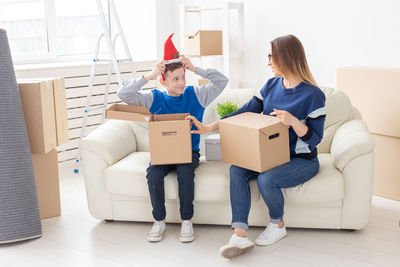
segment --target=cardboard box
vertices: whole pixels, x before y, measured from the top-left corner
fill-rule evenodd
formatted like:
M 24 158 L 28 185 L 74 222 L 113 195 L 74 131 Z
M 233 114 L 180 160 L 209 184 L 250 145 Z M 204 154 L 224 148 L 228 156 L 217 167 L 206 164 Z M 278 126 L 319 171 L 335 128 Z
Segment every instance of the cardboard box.
M 289 132 L 288 127 L 279 122 L 279 119 L 275 117 L 256 113 L 246 112 L 220 121 L 219 124 L 221 147 L 222 161 L 241 167 L 255 171 L 260 173 L 290 161 L 289 136 Z
M 200 87 L 209 83 L 210 81 L 207 79 L 199 79 L 198 82 L 198 86 L 200 86 Z
M 31 148 L 32 154 L 45 154 L 49 152 L 57 146 L 55 120 L 53 87 L 51 81 L 39 81 L 19 80 L 18 83 L 25 120 Z
M 148 109 L 142 106 L 136 106 L 120 104 L 114 104 L 106 111 L 106 118 L 111 119 L 125 120 L 143 122 L 149 122 L 149 132 L 150 158 L 151 164 L 156 165 L 173 164 L 192 163 L 192 150 L 190 126 L 190 122 L 184 119 L 190 114 L 188 113 L 172 114 L 166 114 L 154 115 L 149 112 Z
M 400 105 L 397 103 L 400 98 L 400 69 L 382 68 L 339 68 L 337 71 L 337 88 L 345 92 L 349 97 L 353 105 L 358 108 L 371 133 L 385 135 L 395 137 L 400 137 Z
M 186 32 L 184 35 L 184 54 L 187 56 L 195 56 L 218 55 L 223 55 L 222 42 L 222 31 L 200 30 L 196 32 Z
M 374 134 L 372 134 L 375 142 L 375 161 L 374 184 L 374 194 L 380 196 L 388 198 L 395 200 L 400 201 L 400 138 L 396 137 L 392 137 Z
M 206 160 L 209 161 L 220 161 L 221 159 L 220 139 L 220 134 L 218 133 L 214 133 L 209 135 L 208 135 L 205 140 L 205 148 Z
M 58 167 L 57 150 L 53 149 L 50 153 L 44 154 L 33 154 L 32 158 L 36 183 L 38 198 L 40 212 L 40 216 L 42 219 L 51 217 L 60 216 L 61 214 L 60 198 L 59 179 Z
M 54 100 L 56 129 L 56 135 L 57 147 L 69 141 L 68 123 L 67 108 L 66 96 L 65 85 L 65 78 L 56 78 L 52 79 L 53 91 Z

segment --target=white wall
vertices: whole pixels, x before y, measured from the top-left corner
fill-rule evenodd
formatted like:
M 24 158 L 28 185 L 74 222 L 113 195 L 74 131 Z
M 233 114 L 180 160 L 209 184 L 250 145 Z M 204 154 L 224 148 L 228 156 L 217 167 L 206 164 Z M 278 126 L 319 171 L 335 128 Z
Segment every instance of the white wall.
M 400 67 L 400 18 L 398 14 L 400 10 L 400 1 L 392 0 L 337 0 L 333 1 L 305 0 L 300 1 L 292 0 L 270 0 L 266 1 L 256 0 L 245 1 L 246 54 L 244 60 L 244 81 L 243 86 L 260 86 L 264 78 L 272 74 L 267 69 L 266 50 L 270 40 L 279 36 L 289 34 L 294 34 L 303 42 L 311 70 L 317 81 L 321 85 L 336 87 L 336 68 L 344 66 L 392 67 Z
M 319 85 L 336 87 L 336 68 L 344 66 L 391 67 L 400 67 L 400 18 L 398 14 L 400 10 L 400 1 L 396 0 L 333 0 L 329 1 L 313 0 L 244 0 L 245 40 L 245 53 L 241 65 L 235 64 L 235 75 L 230 79 L 240 79 L 240 87 L 261 87 L 266 80 L 272 75 L 267 65 L 267 49 L 271 40 L 281 35 L 292 34 L 296 35 L 303 43 L 311 70 Z M 188 3 L 195 3 L 200 1 L 190 0 L 158 0 L 158 4 L 162 4 L 172 12 L 162 12 L 157 18 L 163 20 L 162 27 L 166 30 L 179 30 L 179 4 L 183 2 Z M 168 33 L 160 34 L 158 46 L 161 50 L 163 42 Z

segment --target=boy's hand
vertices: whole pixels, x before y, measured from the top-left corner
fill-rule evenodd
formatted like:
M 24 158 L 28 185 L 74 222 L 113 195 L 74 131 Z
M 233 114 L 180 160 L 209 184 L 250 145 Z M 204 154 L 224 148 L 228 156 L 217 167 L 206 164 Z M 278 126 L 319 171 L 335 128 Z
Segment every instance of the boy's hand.
M 194 116 L 190 115 L 185 118 L 187 120 L 191 120 L 190 128 L 194 123 L 198 130 L 192 130 L 191 133 L 196 134 L 204 134 L 210 131 L 211 130 L 208 125 L 205 125 L 198 121 Z
M 190 60 L 183 55 L 182 54 L 181 62 L 184 68 L 189 70 L 193 72 L 197 72 L 196 71 L 197 68 L 192 64 Z
M 146 81 L 152 80 L 156 78 L 157 78 L 157 76 L 165 72 L 165 67 L 164 60 L 160 61 L 154 66 L 152 71 L 149 73 L 143 76 Z

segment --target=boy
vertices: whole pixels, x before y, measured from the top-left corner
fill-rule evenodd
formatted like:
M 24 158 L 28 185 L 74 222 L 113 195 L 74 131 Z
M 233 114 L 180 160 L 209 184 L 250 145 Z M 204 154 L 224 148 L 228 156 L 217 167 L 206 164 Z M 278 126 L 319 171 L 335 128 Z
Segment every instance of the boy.
M 194 66 L 189 59 L 179 55 L 171 39 L 173 35 L 172 33 L 164 44 L 164 60 L 157 63 L 149 74 L 143 76 L 129 81 L 126 85 L 119 90 L 118 94 L 119 98 L 128 104 L 145 106 L 152 114 L 189 113 L 200 121 L 202 120 L 205 107 L 213 101 L 222 91 L 226 87 L 228 80 L 224 75 L 213 69 L 204 69 Z M 155 165 L 150 164 L 146 171 L 149 191 L 153 209 L 152 213 L 155 221 L 146 239 L 151 242 L 156 242 L 160 241 L 165 230 L 165 220 L 166 214 L 165 207 L 164 184 L 164 178 L 171 170 L 176 169 L 178 178 L 180 207 L 180 211 L 182 222 L 180 236 L 180 242 L 189 242 L 193 241 L 195 237 L 191 220 L 193 216 L 194 182 L 194 172 L 199 163 L 199 149 L 200 135 L 196 134 L 192 134 L 192 163 L 187 164 Z M 201 87 L 190 86 L 186 86 L 185 71 L 186 69 L 195 73 L 202 77 L 210 80 L 210 83 Z M 150 92 L 139 92 L 140 88 L 148 81 L 156 78 L 159 74 L 163 75 L 159 82 L 166 87 L 166 93 L 155 89 Z M 196 129 L 194 125 L 191 129 Z

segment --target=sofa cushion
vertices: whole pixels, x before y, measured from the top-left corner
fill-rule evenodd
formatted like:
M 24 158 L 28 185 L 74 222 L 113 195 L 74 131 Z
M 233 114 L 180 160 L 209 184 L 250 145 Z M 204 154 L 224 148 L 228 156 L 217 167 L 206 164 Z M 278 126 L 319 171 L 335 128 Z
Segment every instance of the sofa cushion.
M 326 202 L 341 201 L 344 197 L 344 183 L 343 176 L 339 170 L 335 166 L 330 153 L 323 153 L 318 155 L 320 166 L 319 172 L 315 176 L 305 183 L 295 187 L 282 190 L 287 204 L 294 205 L 307 205 L 316 203 Z
M 332 158 L 330 154 L 319 154 L 320 170 L 317 175 L 305 183 L 293 188 L 283 189 L 286 203 L 293 205 L 316 204 L 323 202 L 341 201 L 344 196 L 344 187 L 342 174 L 334 167 Z M 135 152 L 106 169 L 106 188 L 109 193 L 135 197 L 149 198 L 146 176 L 146 169 L 149 163 L 150 156 L 149 152 Z M 225 202 L 229 201 L 229 165 L 220 161 L 206 161 L 204 157 L 201 157 L 199 166 L 196 170 L 195 183 L 195 201 L 220 201 Z M 165 198 L 174 200 L 178 199 L 178 186 L 176 176 L 176 172 L 173 171 L 167 175 L 165 182 Z M 250 182 L 251 198 L 253 202 L 261 200 L 256 181 Z

